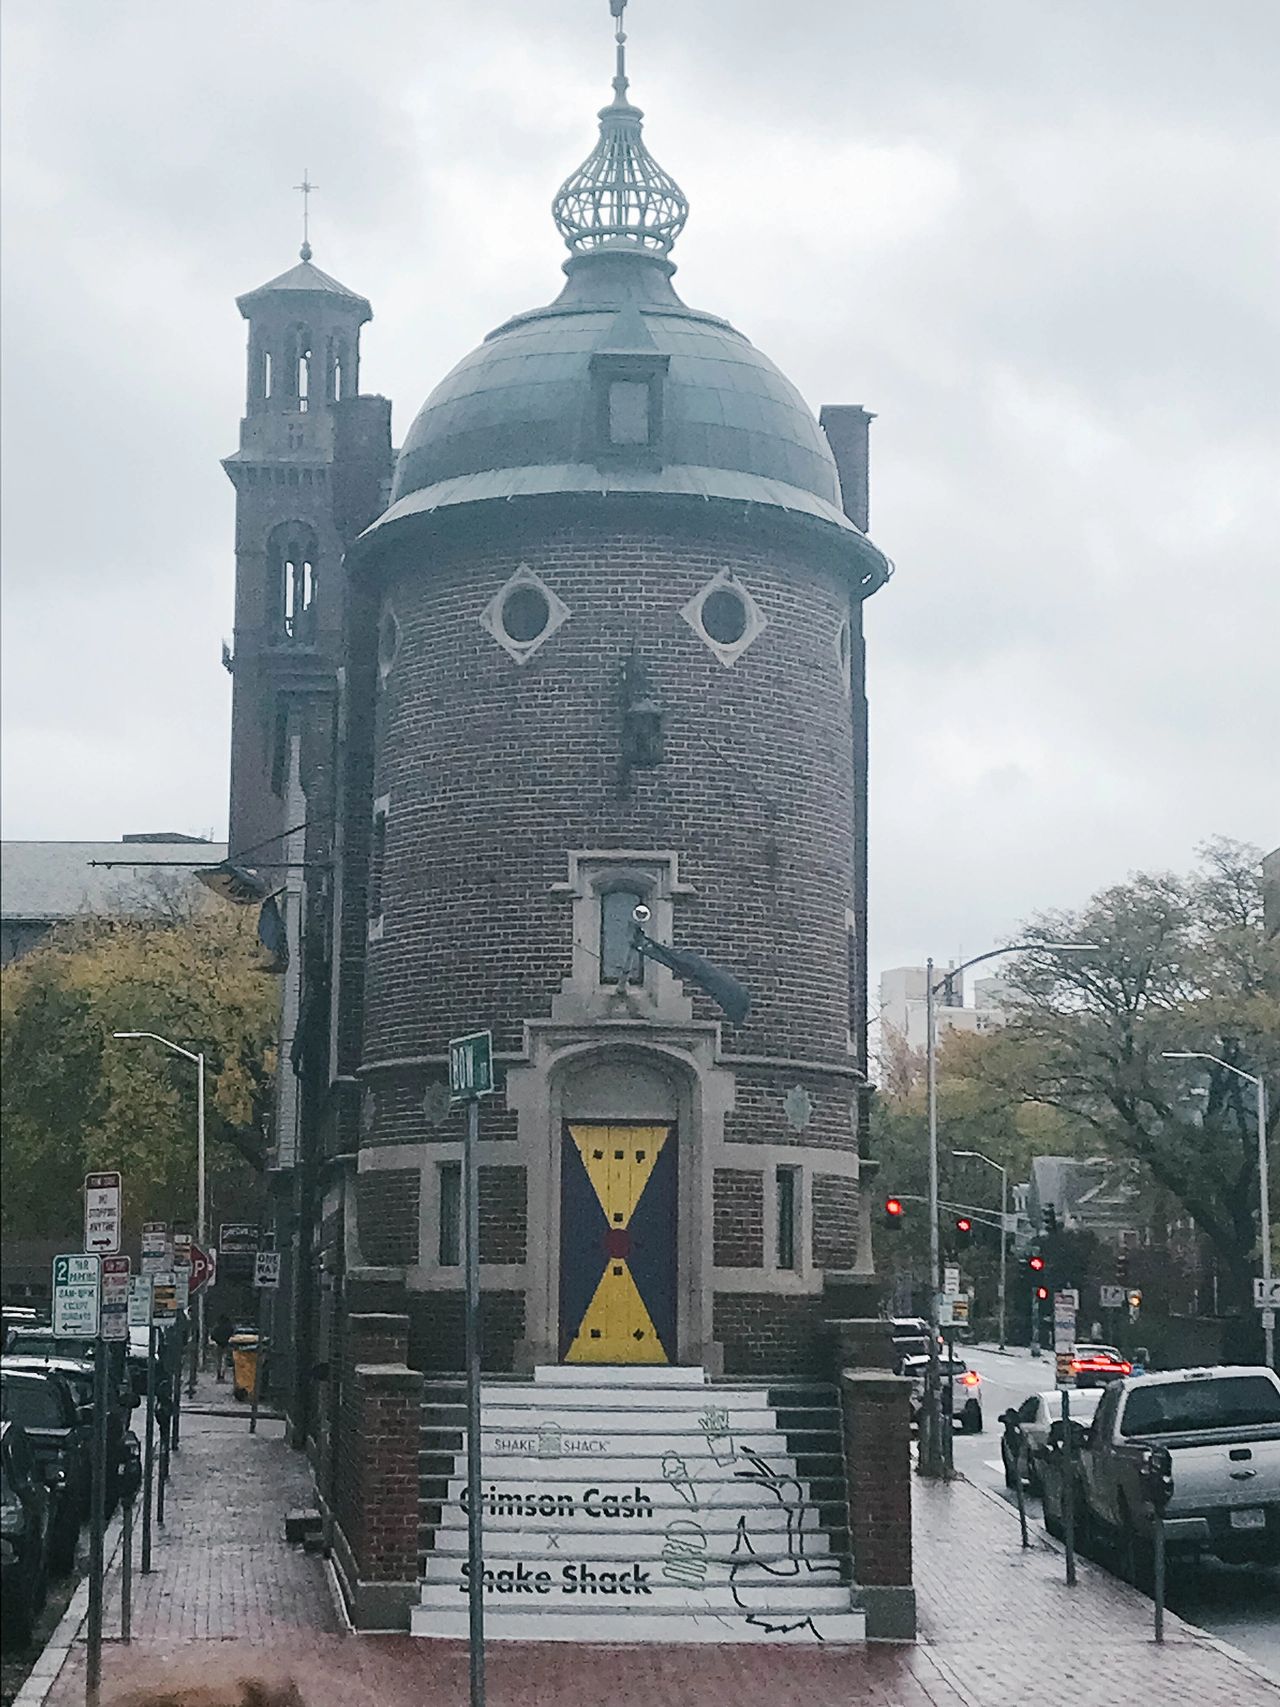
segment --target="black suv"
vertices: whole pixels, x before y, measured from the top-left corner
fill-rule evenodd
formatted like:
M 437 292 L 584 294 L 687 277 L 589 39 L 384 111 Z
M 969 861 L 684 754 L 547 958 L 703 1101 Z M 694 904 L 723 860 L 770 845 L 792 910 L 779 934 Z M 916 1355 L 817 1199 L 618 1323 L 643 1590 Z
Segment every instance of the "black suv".
M 61 1373 L 46 1369 L 14 1369 L 6 1360 L 0 1364 L 0 1415 L 20 1426 L 48 1490 L 48 1567 L 56 1574 L 63 1574 L 73 1567 L 80 1523 L 88 1511 L 91 1489 L 92 1408 L 78 1405 L 73 1387 Z
M 47 1585 L 48 1493 L 20 1423 L 0 1419 L 0 1628 L 5 1642 L 25 1646 L 31 1639 L 34 1624 L 44 1604 Z
M 63 1377 L 71 1388 L 81 1417 L 89 1426 L 87 1451 L 92 1455 L 92 1415 L 95 1368 L 93 1362 L 73 1356 L 36 1357 L 24 1354 L 6 1356 L 0 1363 L 0 1368 L 42 1373 L 51 1371 Z M 109 1515 L 117 1498 L 119 1476 L 125 1453 L 124 1438 L 129 1425 L 131 1409 L 138 1403 L 132 1396 L 132 1385 L 125 1389 L 128 1395 L 127 1401 L 122 1397 L 120 1388 L 113 1382 L 108 1388 L 106 1483 L 106 1507 Z

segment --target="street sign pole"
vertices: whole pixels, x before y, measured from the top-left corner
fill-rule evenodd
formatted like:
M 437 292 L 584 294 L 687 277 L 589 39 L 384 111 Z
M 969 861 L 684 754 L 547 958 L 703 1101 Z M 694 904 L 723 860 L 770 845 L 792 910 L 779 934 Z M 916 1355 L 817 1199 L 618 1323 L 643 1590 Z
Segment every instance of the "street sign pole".
M 90 1556 L 87 1631 L 86 1698 L 87 1707 L 98 1707 L 101 1680 L 107 1432 L 108 1344 L 99 1334 L 96 1341 L 91 1499 Z
M 144 1455 L 141 1560 L 141 1574 L 151 1574 L 152 1513 L 155 1433 L 156 1389 L 155 1351 L 156 1329 L 149 1310 L 146 1406 Z
M 1069 1586 L 1075 1586 L 1077 1581 L 1074 1514 L 1075 1510 L 1075 1459 L 1070 1412 L 1069 1390 L 1063 1387 L 1061 1401 L 1063 1428 L 1063 1451 L 1065 1459 L 1065 1469 L 1063 1475 L 1063 1521 L 1066 1556 L 1066 1581 Z
M 464 1174 L 465 1216 L 466 1220 L 465 1325 L 467 1373 L 467 1443 L 470 1687 L 470 1707 L 485 1707 L 482 1502 L 482 1464 L 480 1367 L 480 1319 L 478 1151 L 478 1098 L 473 1096 L 468 1100 Z
M 449 1041 L 450 1096 L 467 1103 L 467 1121 L 463 1166 L 463 1199 L 465 1234 L 465 1282 L 464 1307 L 466 1371 L 469 1661 L 470 1707 L 485 1707 L 485 1681 L 482 1489 L 480 1222 L 478 1177 L 479 1097 L 493 1091 L 492 1035 L 485 1031 Z

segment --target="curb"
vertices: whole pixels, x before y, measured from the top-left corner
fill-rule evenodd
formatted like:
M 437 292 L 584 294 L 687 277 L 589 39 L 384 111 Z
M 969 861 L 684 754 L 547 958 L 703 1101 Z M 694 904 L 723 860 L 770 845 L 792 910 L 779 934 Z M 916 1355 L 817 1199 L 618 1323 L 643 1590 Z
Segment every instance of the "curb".
M 12 1707 L 42 1707 L 58 1679 L 87 1620 L 89 1581 L 87 1572 L 77 1586 L 69 1604 L 13 1701 Z M 104 1583 L 115 1563 L 122 1539 L 122 1519 L 118 1511 L 109 1524 L 104 1544 Z
M 1210 1647 L 1271 1688 L 1280 1691 L 1280 1677 L 1261 1662 L 1213 1634 L 1198 1627 L 1166 1608 L 1165 1615 L 1166 1624 L 1176 1627 L 1180 1639 Z M 957 1476 L 959 1480 L 996 1506 L 1013 1520 L 1017 1522 L 1017 1509 L 992 1489 L 986 1488 L 964 1476 Z M 1104 1578 L 1123 1587 L 1133 1596 L 1145 1602 L 1146 1598 L 1090 1560 L 1078 1556 L 1078 1568 L 1082 1576 Z M 1041 1548 L 1065 1557 L 1065 1546 L 1043 1531 L 1035 1538 Z

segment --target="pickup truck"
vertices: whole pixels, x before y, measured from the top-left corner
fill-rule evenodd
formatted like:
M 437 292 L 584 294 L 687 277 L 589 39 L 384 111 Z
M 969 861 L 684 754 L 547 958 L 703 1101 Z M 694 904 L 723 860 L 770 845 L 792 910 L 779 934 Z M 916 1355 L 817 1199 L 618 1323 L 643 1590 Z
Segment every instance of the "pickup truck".
M 1148 1448 L 1164 1447 L 1171 1455 L 1173 1492 L 1164 1515 L 1166 1545 L 1183 1553 L 1211 1553 L 1227 1563 L 1280 1562 L 1280 1376 L 1261 1366 L 1219 1366 L 1157 1373 L 1109 1384 L 1078 1453 L 1075 1495 L 1077 1520 L 1097 1540 L 1117 1547 L 1126 1576 L 1139 1583 L 1149 1575 L 1155 1518 L 1143 1488 L 1142 1467 Z

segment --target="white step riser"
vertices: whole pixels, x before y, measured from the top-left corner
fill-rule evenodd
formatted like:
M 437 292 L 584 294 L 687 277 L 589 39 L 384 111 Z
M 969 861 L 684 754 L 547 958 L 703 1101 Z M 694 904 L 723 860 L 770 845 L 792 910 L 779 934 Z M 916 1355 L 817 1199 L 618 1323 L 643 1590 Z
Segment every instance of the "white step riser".
M 482 1412 L 508 1415 L 524 1411 L 542 1420 L 561 1411 L 581 1414 L 638 1412 L 647 1415 L 685 1413 L 695 1415 L 711 1407 L 746 1413 L 770 1409 L 768 1393 L 763 1389 L 734 1392 L 716 1388 L 662 1391 L 647 1394 L 611 1388 L 603 1389 L 555 1387 L 541 1399 L 528 1385 L 514 1389 L 481 1386 Z M 461 1389 L 445 1398 L 426 1397 L 425 1405 L 447 1404 L 460 1408 L 466 1403 Z
M 702 1531 L 682 1525 L 667 1532 L 660 1528 L 638 1534 L 604 1534 L 579 1531 L 556 1535 L 558 1546 L 549 1546 L 546 1530 L 498 1531 L 486 1526 L 483 1541 L 486 1555 L 553 1562 L 570 1558 L 625 1560 L 658 1558 L 669 1536 L 696 1543 L 710 1555 L 726 1558 L 733 1554 L 739 1533 L 737 1527 Z M 783 1524 L 767 1528 L 753 1517 L 746 1532 L 756 1556 L 772 1559 L 785 1559 L 788 1551 L 788 1531 Z M 467 1534 L 465 1526 L 453 1525 L 436 1530 L 435 1546 L 428 1559 L 467 1557 Z M 829 1555 L 829 1536 L 815 1525 L 803 1528 L 805 1557 L 817 1562 Z
M 486 1550 L 516 1555 L 546 1555 L 549 1535 L 577 1554 L 584 1548 L 604 1556 L 653 1557 L 670 1534 L 703 1535 L 710 1550 L 729 1552 L 739 1531 L 739 1509 L 722 1513 L 703 1511 L 693 1514 L 686 1508 L 664 1508 L 646 1523 L 628 1524 L 625 1529 L 609 1532 L 601 1522 L 584 1519 L 548 1523 L 531 1520 L 522 1526 L 511 1520 L 487 1520 L 483 1527 Z M 785 1539 L 796 1520 L 780 1507 L 754 1509 L 745 1513 L 747 1534 L 759 1550 L 785 1550 Z M 448 1509 L 435 1532 L 435 1551 L 466 1553 L 467 1527 L 464 1514 L 455 1506 Z M 814 1508 L 807 1508 L 799 1520 L 799 1530 L 806 1538 L 806 1551 L 827 1551 L 830 1542 Z
M 487 1640 L 595 1643 L 734 1644 L 750 1642 L 853 1645 L 865 1642 L 865 1616 L 859 1612 L 824 1613 L 796 1627 L 791 1614 L 752 1622 L 740 1611 L 731 1616 L 672 1614 L 592 1615 L 588 1613 L 559 1613 L 545 1609 L 531 1613 L 491 1612 L 486 1615 L 485 1632 Z M 419 1606 L 412 1611 L 411 1634 L 418 1637 L 465 1640 L 468 1634 L 468 1612 Z
M 670 1389 L 693 1388 L 705 1389 L 707 1385 L 706 1370 L 699 1366 L 652 1365 L 603 1365 L 568 1364 L 564 1365 L 538 1365 L 534 1371 L 534 1382 L 538 1387 L 584 1385 L 621 1388 L 630 1392 L 661 1391 L 663 1398 Z
M 850 1590 L 838 1582 L 812 1575 L 798 1583 L 785 1578 L 740 1580 L 737 1593 L 724 1581 L 698 1590 L 667 1583 L 651 1570 L 640 1580 L 649 1592 L 564 1592 L 558 1566 L 542 1574 L 541 1592 L 535 1586 L 539 1574 L 529 1571 L 523 1589 L 491 1590 L 485 1596 L 486 1611 L 499 1612 L 512 1609 L 618 1615 L 662 1613 L 694 1617 L 708 1612 L 725 1615 L 777 1611 L 798 1619 L 823 1612 L 838 1613 L 850 1611 Z M 425 1584 L 420 1603 L 423 1607 L 448 1612 L 457 1604 L 466 1607 L 465 1578 L 459 1573 L 452 1581 Z M 611 1568 L 604 1564 L 593 1568 L 598 1581 Z M 616 1573 L 627 1581 L 627 1572 Z
M 513 1461 L 532 1464 L 541 1469 L 569 1464 L 589 1468 L 592 1463 L 644 1458 L 661 1470 L 661 1460 L 668 1454 L 678 1454 L 691 1466 L 713 1465 L 718 1460 L 736 1461 L 739 1468 L 748 1469 L 741 1456 L 752 1451 L 773 1464 L 779 1461 L 778 1448 L 786 1449 L 785 1439 L 775 1427 L 763 1429 L 758 1422 L 751 1431 L 730 1430 L 725 1436 L 715 1436 L 710 1444 L 704 1432 L 654 1428 L 639 1432 L 615 1432 L 562 1436 L 560 1453 L 540 1452 L 531 1434 L 481 1428 L 482 1460 L 486 1466 L 501 1461 L 509 1472 Z M 450 1434 L 450 1446 L 459 1451 L 456 1434 Z M 421 1450 L 431 1452 L 430 1440 Z

